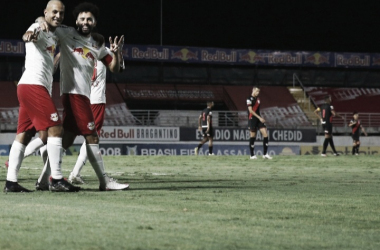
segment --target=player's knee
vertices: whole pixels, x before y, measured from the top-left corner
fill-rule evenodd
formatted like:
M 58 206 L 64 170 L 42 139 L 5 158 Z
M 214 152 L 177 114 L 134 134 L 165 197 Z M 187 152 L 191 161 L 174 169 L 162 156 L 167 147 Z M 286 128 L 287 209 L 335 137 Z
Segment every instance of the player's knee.
M 62 137 L 63 135 L 64 130 L 62 126 L 60 125 L 56 126 L 54 126 L 49 128 L 47 132 L 47 136 L 50 137 Z
M 99 138 L 97 134 L 90 134 L 92 135 L 87 135 L 86 138 L 86 143 L 89 144 L 99 144 Z
M 35 134 L 28 131 L 25 132 L 17 134 L 15 140 L 24 145 L 27 145 L 31 140 L 34 135 Z

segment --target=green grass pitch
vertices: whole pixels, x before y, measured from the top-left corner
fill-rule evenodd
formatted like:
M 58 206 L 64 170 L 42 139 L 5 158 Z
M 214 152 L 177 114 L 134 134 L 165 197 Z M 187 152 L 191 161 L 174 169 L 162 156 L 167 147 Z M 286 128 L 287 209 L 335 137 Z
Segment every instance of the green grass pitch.
M 120 156 L 116 157 L 104 157 L 107 172 L 121 182 L 128 182 L 131 190 L 114 192 L 98 192 L 98 180 L 88 162 L 81 173 L 86 182 L 81 193 L 56 193 L 44 192 L 0 194 L 0 249 L 142 249 L 333 249 L 380 249 L 380 173 L 378 156 L 344 156 L 323 158 L 319 156 L 275 156 L 273 160 L 251 160 L 246 156 Z M 19 174 L 19 183 L 32 190 L 42 167 L 41 158 L 33 156 L 25 159 Z M 72 156 L 64 156 L 62 168 L 65 176 L 69 175 L 76 158 Z M 0 167 L 0 180 L 4 186 L 6 175 L 6 168 Z M 4 162 L 8 157 L 0 157 L 0 161 Z

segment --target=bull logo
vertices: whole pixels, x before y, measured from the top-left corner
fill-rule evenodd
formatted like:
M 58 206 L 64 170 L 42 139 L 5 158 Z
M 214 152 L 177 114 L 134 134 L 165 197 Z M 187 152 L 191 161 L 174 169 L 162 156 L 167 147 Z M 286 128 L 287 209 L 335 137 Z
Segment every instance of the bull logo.
M 186 48 L 185 48 L 175 52 L 172 52 L 171 59 L 179 59 L 183 61 L 192 60 L 198 60 L 198 52 L 193 52 L 189 50 Z
M 57 113 L 54 113 L 50 115 L 50 119 L 55 122 L 57 122 L 59 118 Z
M 93 122 L 89 122 L 87 126 L 89 130 L 94 130 L 95 128 L 95 123 Z
M 257 54 L 257 53 L 253 51 L 249 51 L 249 52 L 244 54 L 240 54 L 239 62 L 240 61 L 247 62 L 251 64 L 261 62 L 265 63 L 265 58 L 261 54 Z
M 82 58 L 90 60 L 89 59 L 93 60 L 91 61 L 96 61 L 95 58 L 95 56 L 93 54 L 88 48 L 84 47 L 76 47 L 78 48 L 73 48 L 73 53 L 77 53 L 82 56 Z
M 55 52 L 55 47 L 53 44 L 52 46 L 46 47 L 46 51 L 52 56 L 54 56 Z
M 75 52 L 81 55 L 83 55 L 84 51 L 83 53 L 83 48 L 79 48 L 81 47 L 77 48 L 73 48 L 73 54 Z

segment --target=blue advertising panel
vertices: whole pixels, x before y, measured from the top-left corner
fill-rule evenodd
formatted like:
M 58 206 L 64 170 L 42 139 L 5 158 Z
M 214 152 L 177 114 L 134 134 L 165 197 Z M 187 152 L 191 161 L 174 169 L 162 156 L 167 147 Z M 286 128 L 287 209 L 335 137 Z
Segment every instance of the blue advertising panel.
M 124 45 L 123 50 L 123 56 L 126 61 L 146 61 L 161 62 L 184 63 L 216 64 L 235 65 L 250 65 L 302 67 L 353 68 L 380 68 L 380 54 L 376 53 L 344 53 L 316 51 L 274 51 L 268 50 L 246 49 L 207 48 L 196 47 L 176 46 L 143 45 Z M 0 56 L 25 56 L 25 48 L 23 40 L 0 39 Z
M 21 40 L 16 40 L 0 39 L 0 55 L 7 56 L 25 56 L 25 46 L 23 41 Z
M 124 145 L 122 144 L 100 144 L 99 147 L 100 151 L 103 156 L 111 156 L 126 155 L 126 151 L 122 151 L 126 148 L 122 146 Z M 79 154 L 82 144 L 74 144 L 66 150 L 66 155 L 75 155 L 77 156 Z
M 141 155 L 145 156 L 164 155 L 194 155 L 194 148 L 198 145 L 194 144 L 124 144 L 126 155 Z M 213 149 L 213 153 L 216 155 L 248 155 L 250 154 L 248 145 L 222 145 L 214 144 Z M 277 146 L 270 146 L 267 152 L 271 155 L 300 155 L 300 146 Z M 204 145 L 199 151 L 199 155 L 209 155 L 208 146 Z M 263 150 L 262 145 L 255 146 L 255 151 L 256 155 L 263 155 Z
M 282 142 L 316 142 L 316 129 L 268 129 L 268 133 L 269 141 Z M 218 128 L 214 128 L 214 141 L 248 141 L 250 137 L 250 133 L 248 129 L 244 128 L 220 128 L 216 127 Z M 180 141 L 197 141 L 202 139 L 202 135 L 200 133 L 197 128 L 180 127 Z M 256 140 L 261 141 L 262 137 L 261 133 L 258 133 L 256 139 Z
M 10 147 L 10 145 L 0 145 L 0 156 L 5 156 L 9 155 Z

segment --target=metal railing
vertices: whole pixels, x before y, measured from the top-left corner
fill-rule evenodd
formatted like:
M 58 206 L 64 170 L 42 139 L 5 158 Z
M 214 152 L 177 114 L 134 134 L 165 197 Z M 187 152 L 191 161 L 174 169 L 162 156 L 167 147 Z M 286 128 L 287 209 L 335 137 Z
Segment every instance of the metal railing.
M 104 126 L 159 126 L 198 127 L 198 119 L 201 111 L 185 110 L 130 110 L 126 108 L 124 104 L 108 105 L 106 109 Z M 313 126 L 306 117 L 305 113 L 297 111 L 293 113 L 285 112 L 281 109 L 262 109 L 262 115 L 266 120 L 267 127 L 278 128 L 288 128 L 315 127 L 321 130 L 321 126 L 320 122 L 316 117 L 312 124 L 318 124 Z M 213 117 L 212 122 L 215 127 L 247 127 L 247 123 L 248 119 L 246 111 L 213 111 Z M 1 131 L 16 131 L 18 115 L 18 107 L 14 108 L 0 108 L 0 127 Z M 360 113 L 360 121 L 367 131 L 371 133 L 380 133 L 380 113 Z M 336 117 L 333 121 L 335 132 L 344 133 L 350 133 L 351 129 L 348 125 L 352 117 L 352 113 L 338 113 L 342 118 Z M 63 111 L 59 110 L 60 114 Z

